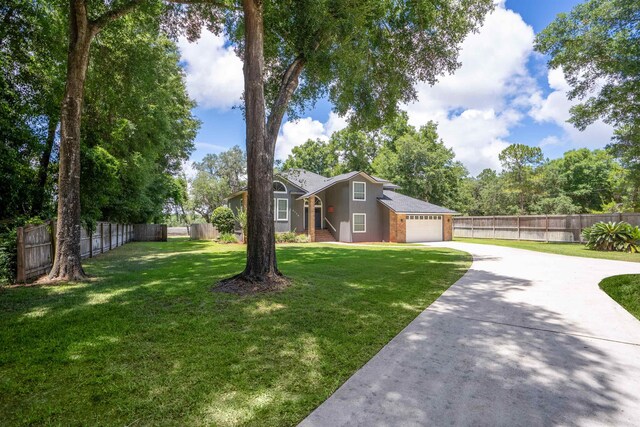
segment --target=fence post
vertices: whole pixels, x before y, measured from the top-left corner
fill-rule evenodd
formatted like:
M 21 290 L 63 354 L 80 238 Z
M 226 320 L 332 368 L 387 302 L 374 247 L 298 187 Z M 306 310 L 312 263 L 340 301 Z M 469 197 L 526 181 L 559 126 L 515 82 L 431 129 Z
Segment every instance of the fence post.
M 579 214 L 579 223 L 578 238 L 578 242 L 582 242 L 582 238 L 583 222 L 583 214 Z
M 519 214 L 517 217 L 517 240 L 519 241 L 521 237 L 521 218 Z
M 549 219 L 548 215 L 545 215 L 546 219 L 546 223 L 545 236 L 546 243 L 549 243 Z
M 18 283 L 25 283 L 25 252 L 24 231 L 23 227 L 18 227 L 17 232 L 17 271 L 16 278 Z
M 494 215 L 492 218 L 493 235 L 493 239 L 497 238 L 496 237 L 496 218 Z
M 88 235 L 89 233 L 89 258 L 92 258 L 93 256 L 93 238 L 94 230 L 87 230 L 89 231 Z
M 475 237 L 474 232 L 474 217 L 471 217 L 471 238 L 474 238 Z
M 109 236 L 109 250 L 113 249 L 112 248 L 112 225 L 109 221 L 109 228 L 108 226 Z

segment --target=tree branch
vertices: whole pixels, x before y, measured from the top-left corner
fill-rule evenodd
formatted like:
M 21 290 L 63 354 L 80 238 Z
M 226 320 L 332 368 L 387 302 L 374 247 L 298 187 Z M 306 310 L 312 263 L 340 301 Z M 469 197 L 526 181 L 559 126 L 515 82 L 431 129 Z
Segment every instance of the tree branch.
M 102 15 L 96 19 L 90 22 L 91 28 L 94 35 L 101 31 L 106 25 L 115 20 L 125 15 L 144 2 L 144 0 L 131 0 L 120 6 L 110 10 Z
M 202 5 L 207 4 L 229 10 L 241 10 L 243 8 L 229 4 L 224 0 L 164 0 L 168 3 L 182 4 L 189 5 Z
M 288 67 L 283 76 L 277 98 L 269 115 L 267 123 L 267 137 L 272 150 L 274 150 L 277 137 L 282 120 L 292 96 L 298 85 L 299 81 L 299 77 L 302 72 L 306 61 L 302 55 L 299 55 Z

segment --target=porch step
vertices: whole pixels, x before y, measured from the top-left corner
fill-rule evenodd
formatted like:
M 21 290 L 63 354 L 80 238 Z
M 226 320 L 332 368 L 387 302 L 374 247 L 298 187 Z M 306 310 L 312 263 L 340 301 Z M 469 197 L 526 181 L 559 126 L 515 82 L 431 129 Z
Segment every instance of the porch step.
M 328 230 L 324 229 L 318 229 L 316 230 L 315 231 L 315 241 L 318 242 L 335 242 L 336 240 L 333 236 Z

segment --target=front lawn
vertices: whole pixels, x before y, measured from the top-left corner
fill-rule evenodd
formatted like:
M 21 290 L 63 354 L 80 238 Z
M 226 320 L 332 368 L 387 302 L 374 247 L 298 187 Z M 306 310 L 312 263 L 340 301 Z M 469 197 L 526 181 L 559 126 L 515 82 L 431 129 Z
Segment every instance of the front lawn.
M 629 312 L 640 320 L 640 275 L 620 275 L 611 277 L 605 279 L 599 284 L 600 288 Z
M 283 292 L 245 297 L 210 292 L 212 284 L 241 270 L 244 264 L 244 247 L 239 245 L 224 246 L 208 242 L 171 239 L 165 243 L 131 243 L 85 263 L 86 271 L 94 277 L 91 282 L 64 286 L 0 288 L 0 412 L 3 425 L 267 425 L 294 425 L 307 415 L 468 269 L 471 257 L 461 252 L 438 248 L 348 247 L 333 245 L 287 245 L 278 248 L 280 270 L 295 280 L 293 285 Z
M 576 243 L 550 243 L 530 241 L 502 240 L 497 239 L 459 238 L 453 240 L 460 242 L 486 244 L 510 247 L 548 253 L 573 256 L 614 260 L 636 262 L 640 262 L 640 254 L 636 253 L 606 252 L 587 249 L 585 245 Z

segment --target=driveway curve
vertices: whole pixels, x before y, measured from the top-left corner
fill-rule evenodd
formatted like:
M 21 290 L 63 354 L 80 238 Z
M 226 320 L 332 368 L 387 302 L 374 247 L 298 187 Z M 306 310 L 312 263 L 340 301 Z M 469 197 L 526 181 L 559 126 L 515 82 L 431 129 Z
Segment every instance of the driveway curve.
M 640 264 L 549 254 L 496 246 L 453 242 L 430 244 L 470 252 L 475 259 L 469 271 L 409 325 L 302 422 L 301 426 L 375 426 L 452 425 L 497 426 L 605 425 L 636 426 L 640 423 L 640 322 L 597 287 L 602 278 L 619 274 L 640 273 Z

